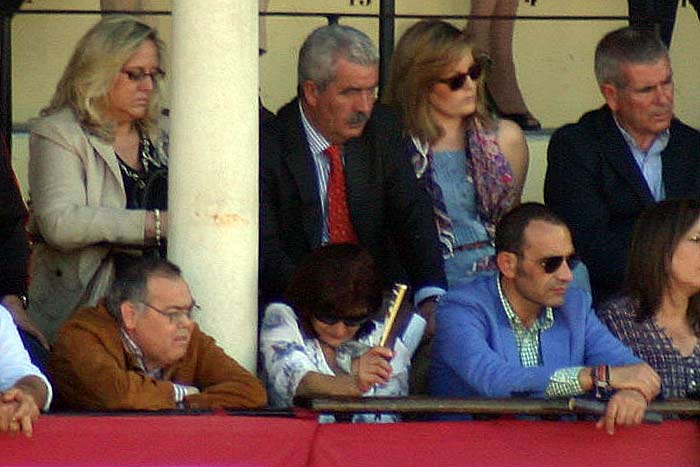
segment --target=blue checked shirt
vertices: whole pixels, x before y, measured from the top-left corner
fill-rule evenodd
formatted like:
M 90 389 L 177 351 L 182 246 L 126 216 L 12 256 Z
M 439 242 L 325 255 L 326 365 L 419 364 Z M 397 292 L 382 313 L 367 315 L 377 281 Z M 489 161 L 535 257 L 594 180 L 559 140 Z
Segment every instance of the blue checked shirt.
M 500 281 L 500 276 L 496 275 L 496 279 L 499 296 L 504 310 L 509 320 L 515 336 L 521 362 L 524 367 L 533 367 L 541 365 L 540 333 L 549 329 L 553 326 L 555 318 L 552 307 L 547 307 L 529 329 L 525 327 L 503 292 Z M 581 388 L 578 376 L 583 366 L 559 369 L 551 376 L 550 382 L 545 391 L 545 396 L 550 398 L 565 397 L 582 394 L 586 392 Z

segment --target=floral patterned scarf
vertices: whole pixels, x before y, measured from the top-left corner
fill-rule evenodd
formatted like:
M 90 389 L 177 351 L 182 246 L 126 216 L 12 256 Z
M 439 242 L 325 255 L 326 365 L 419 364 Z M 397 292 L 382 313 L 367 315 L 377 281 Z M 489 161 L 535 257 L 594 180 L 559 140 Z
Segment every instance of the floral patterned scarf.
M 496 130 L 485 129 L 481 122 L 475 119 L 473 127 L 467 130 L 467 176 L 472 178 L 478 202 L 478 213 L 489 235 L 489 239 L 493 241 L 495 234 L 495 226 L 502 216 L 510 210 L 515 201 L 514 179 L 512 169 L 497 143 Z M 433 155 L 428 146 L 413 138 L 414 152 L 411 159 L 417 178 L 425 177 L 427 189 L 431 196 L 435 218 L 444 258 L 454 256 L 455 241 L 454 228 L 452 221 L 447 213 L 441 189 L 435 179 L 433 169 Z

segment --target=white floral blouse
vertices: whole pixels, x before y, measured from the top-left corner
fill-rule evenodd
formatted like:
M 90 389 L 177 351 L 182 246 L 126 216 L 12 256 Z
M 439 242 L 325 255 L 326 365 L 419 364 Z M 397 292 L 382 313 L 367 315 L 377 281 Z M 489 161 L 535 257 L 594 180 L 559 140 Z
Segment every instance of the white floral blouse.
M 327 363 L 318 339 L 305 335 L 293 309 L 284 303 L 272 303 L 266 309 L 260 337 L 260 349 L 264 362 L 264 373 L 271 405 L 278 407 L 291 406 L 297 387 L 308 371 L 316 372 L 327 375 L 336 375 Z M 410 343 L 408 347 L 398 338 L 394 348 L 395 355 L 391 362 L 393 373 L 391 380 L 386 385 L 376 386 L 364 396 L 403 396 L 408 394 L 408 375 L 410 367 L 410 359 L 418 343 Z M 373 320 L 374 328 L 371 332 L 357 340 L 358 346 L 367 348 L 378 345 L 383 329 L 383 323 Z M 337 349 L 337 361 L 341 368 L 354 357 L 363 353 L 351 355 L 354 346 L 343 346 Z M 414 314 L 411 320 L 420 320 L 419 326 L 426 326 L 423 318 Z

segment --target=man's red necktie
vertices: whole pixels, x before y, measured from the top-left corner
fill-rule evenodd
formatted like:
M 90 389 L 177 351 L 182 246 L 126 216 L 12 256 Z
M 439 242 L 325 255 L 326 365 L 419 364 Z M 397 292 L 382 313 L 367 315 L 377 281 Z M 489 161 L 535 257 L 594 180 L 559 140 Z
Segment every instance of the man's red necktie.
M 340 147 L 336 145 L 331 145 L 324 151 L 330 162 L 330 174 L 328 186 L 329 216 L 328 214 L 330 239 L 330 243 L 358 243 L 358 239 L 351 221 L 347 199 L 346 185 L 345 181 L 344 168 Z

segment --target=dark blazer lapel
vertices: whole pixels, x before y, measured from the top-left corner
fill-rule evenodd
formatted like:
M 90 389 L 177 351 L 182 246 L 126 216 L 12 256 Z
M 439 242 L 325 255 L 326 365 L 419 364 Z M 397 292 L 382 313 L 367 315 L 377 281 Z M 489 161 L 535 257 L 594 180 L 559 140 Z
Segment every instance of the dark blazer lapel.
M 321 245 L 322 216 L 321 211 L 321 205 L 319 197 L 318 180 L 314 163 L 309 148 L 298 107 L 298 102 L 296 98 L 291 104 L 289 119 L 285 122 L 290 130 L 287 134 L 285 148 L 286 152 L 284 156 L 294 182 L 298 188 L 302 204 L 302 220 L 307 240 L 313 249 Z
M 353 138 L 344 145 L 343 149 L 347 199 L 350 212 L 351 219 L 356 232 L 360 238 L 366 237 L 362 232 L 364 224 L 361 221 L 363 217 L 369 215 L 371 207 L 366 204 L 369 200 L 368 194 L 373 192 L 369 184 L 368 176 L 371 171 L 368 165 L 368 157 L 372 157 L 367 152 L 364 144 L 362 138 Z
M 654 200 L 647 184 L 640 170 L 635 161 L 632 153 L 617 126 L 610 110 L 605 106 L 601 118 L 598 122 L 598 135 L 599 133 L 602 149 L 602 155 L 622 178 L 628 182 L 640 198 L 648 202 L 653 202 Z
M 667 146 L 662 152 L 662 177 L 667 197 L 688 197 L 689 189 L 692 193 L 691 181 L 695 181 L 697 177 L 689 177 L 689 174 L 696 172 L 699 168 L 692 166 L 693 159 L 683 156 L 687 150 L 682 141 L 676 140 L 674 134 L 678 139 L 679 127 L 674 133 L 674 126 L 677 127 L 675 118 L 671 123 L 670 138 Z M 700 151 L 700 147 L 694 150 Z

